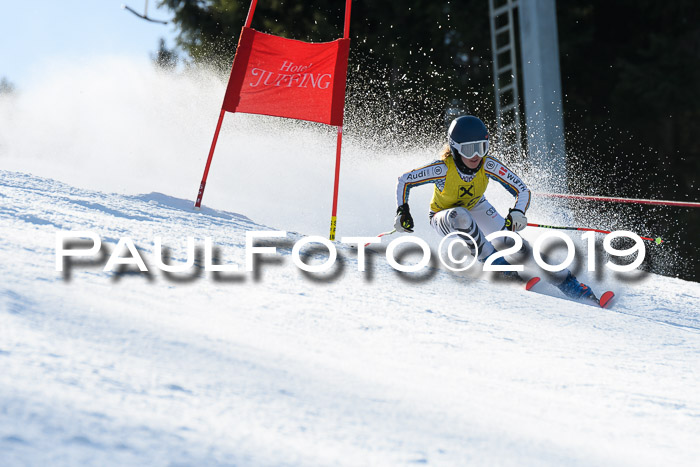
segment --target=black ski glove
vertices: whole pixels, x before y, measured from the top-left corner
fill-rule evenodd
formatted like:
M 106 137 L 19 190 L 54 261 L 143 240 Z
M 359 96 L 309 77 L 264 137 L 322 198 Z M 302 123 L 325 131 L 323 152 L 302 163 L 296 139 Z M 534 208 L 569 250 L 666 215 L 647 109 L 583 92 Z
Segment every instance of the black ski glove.
M 394 226 L 398 232 L 413 232 L 414 222 L 409 210 L 409 206 L 407 203 L 398 207 Z

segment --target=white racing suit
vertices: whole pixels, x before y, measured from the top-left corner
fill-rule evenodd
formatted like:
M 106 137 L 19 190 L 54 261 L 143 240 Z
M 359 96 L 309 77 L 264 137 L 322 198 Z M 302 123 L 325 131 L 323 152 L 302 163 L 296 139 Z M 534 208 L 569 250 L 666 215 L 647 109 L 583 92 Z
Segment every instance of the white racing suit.
M 488 234 L 505 229 L 505 220 L 488 201 L 483 195 L 490 179 L 497 181 L 516 198 L 514 209 L 518 209 L 525 213 L 530 205 L 531 193 L 521 179 L 496 159 L 489 155 L 484 157 L 479 167 L 471 175 L 459 172 L 450 154 L 445 160 L 436 160 L 429 164 L 406 173 L 399 177 L 397 187 L 397 205 L 402 205 L 408 202 L 410 190 L 416 186 L 430 183 L 435 184 L 430 214 L 430 224 L 442 237 L 454 232 L 462 232 L 472 237 L 478 248 L 478 259 L 482 262 L 497 250 L 494 245 L 485 238 Z M 553 283 L 560 283 L 567 276 L 568 270 L 564 270 L 548 276 Z M 465 237 L 466 243 L 474 255 L 473 243 Z M 527 241 L 523 239 L 523 249 L 531 250 Z

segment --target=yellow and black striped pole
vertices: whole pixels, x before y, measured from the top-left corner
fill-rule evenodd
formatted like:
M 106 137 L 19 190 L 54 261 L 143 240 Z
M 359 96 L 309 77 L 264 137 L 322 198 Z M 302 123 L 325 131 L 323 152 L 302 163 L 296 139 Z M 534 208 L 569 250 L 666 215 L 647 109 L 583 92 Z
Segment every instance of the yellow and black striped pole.
M 337 146 L 336 157 L 335 174 L 334 189 L 332 207 L 332 211 L 329 240 L 335 241 L 336 232 L 337 212 L 338 191 L 340 168 L 342 138 L 342 125 L 337 127 Z

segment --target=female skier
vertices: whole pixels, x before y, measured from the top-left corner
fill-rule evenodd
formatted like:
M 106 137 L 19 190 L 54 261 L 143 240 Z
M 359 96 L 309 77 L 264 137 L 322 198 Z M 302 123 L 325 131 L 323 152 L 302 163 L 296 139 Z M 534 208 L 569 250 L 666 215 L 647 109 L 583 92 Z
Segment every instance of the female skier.
M 530 204 L 531 193 L 519 177 L 488 153 L 489 146 L 488 131 L 482 121 L 474 116 L 462 116 L 453 120 L 448 130 L 448 143 L 441 152 L 440 159 L 404 174 L 398 179 L 397 192 L 397 202 L 398 206 L 395 227 L 399 232 L 413 232 L 414 223 L 409 208 L 409 192 L 413 187 L 429 183 L 434 184 L 434 191 L 430 207 L 430 224 L 440 235 L 445 236 L 453 232 L 462 232 L 472 237 L 478 248 L 478 258 L 482 263 L 497 250 L 485 237 L 493 232 L 503 230 L 520 231 L 527 226 L 526 212 Z M 588 286 L 579 282 L 567 268 L 551 277 L 552 282 L 568 297 L 576 299 L 588 299 L 597 300 Z M 490 179 L 497 181 L 517 199 L 505 220 L 483 195 Z M 494 261 L 495 266 L 510 264 L 501 256 Z M 466 244 L 474 251 L 471 240 L 465 236 Z M 518 278 L 517 272 L 506 272 L 507 276 Z M 529 245 L 523 240 L 525 246 L 529 251 Z

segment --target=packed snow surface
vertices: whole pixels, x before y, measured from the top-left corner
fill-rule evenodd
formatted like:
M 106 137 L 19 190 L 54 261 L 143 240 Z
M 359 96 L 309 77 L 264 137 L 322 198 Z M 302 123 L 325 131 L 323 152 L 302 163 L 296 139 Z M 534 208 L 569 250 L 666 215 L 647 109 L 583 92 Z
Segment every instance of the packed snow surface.
M 60 274 L 55 267 L 55 239 L 57 230 L 94 230 L 112 249 L 120 237 L 131 237 L 147 261 L 154 262 L 153 236 L 161 235 L 176 261 L 186 261 L 185 237 L 213 237 L 225 263 L 244 265 L 245 232 L 270 230 L 241 214 L 208 209 L 193 213 L 191 202 L 157 193 L 129 196 L 80 189 L 49 179 L 2 170 L 0 188 L 2 250 L 0 296 L 0 450 L 4 465 L 90 464 L 330 464 L 367 465 L 406 463 L 452 464 L 689 465 L 697 460 L 700 416 L 698 284 L 665 277 L 650 277 L 631 285 L 615 284 L 620 297 L 614 310 L 603 310 L 479 278 L 461 277 L 442 270 L 428 270 L 414 279 L 391 268 L 382 254 L 370 252 L 367 271 L 358 271 L 355 250 L 338 245 L 340 260 L 330 273 L 305 275 L 290 260 L 291 244 L 301 238 L 294 234 L 276 243 L 278 255 L 267 255 L 253 273 L 227 273 L 217 280 L 199 269 L 168 277 L 154 267 L 150 276 L 131 267 L 124 275 L 104 273 L 101 264 L 77 264 Z
M 358 271 L 358 251 L 339 242 L 337 264 L 327 273 L 303 273 L 292 261 L 293 244 L 309 235 L 328 235 L 335 133 L 315 126 L 290 127 L 260 117 L 227 116 L 201 212 L 191 209 L 224 89 L 221 82 L 167 78 L 125 63 L 108 61 L 78 74 L 54 69 L 48 79 L 0 106 L 0 465 L 332 465 L 697 465 L 700 448 L 700 284 L 645 273 L 613 274 L 600 265 L 596 274 L 579 267 L 576 273 L 599 293 L 612 288 L 619 297 L 610 311 L 566 300 L 548 283 L 537 293 L 475 273 L 458 274 L 434 265 L 416 273 L 399 273 L 386 262 L 385 247 L 394 235 L 367 250 L 367 270 Z M 435 151 L 418 148 L 398 158 L 348 136 L 341 180 L 338 236 L 370 236 L 390 228 L 394 210 L 394 183 L 400 173 L 430 160 Z M 56 271 L 56 235 L 70 230 L 99 234 L 105 256 L 77 261 L 62 272 Z M 116 274 L 102 271 L 108 256 L 125 236 L 131 238 L 150 269 L 147 274 L 132 266 Z M 246 232 L 287 230 L 286 237 L 259 242 L 278 251 L 261 256 L 254 272 L 244 272 Z M 159 253 L 152 242 L 160 235 L 167 263 L 185 265 L 187 236 L 196 239 L 196 265 L 183 273 L 166 274 L 154 267 Z M 213 274 L 202 269 L 204 238 L 212 238 L 220 263 L 241 265 L 241 272 Z M 435 248 L 437 237 L 425 224 L 429 190 L 417 190 L 411 201 L 420 234 Z M 486 192 L 502 212 L 513 202 L 504 191 Z M 327 251 L 305 249 L 302 258 L 311 265 L 324 262 Z M 535 205 L 528 214 L 543 221 L 563 214 Z M 122 87 L 108 78 L 118 73 Z

